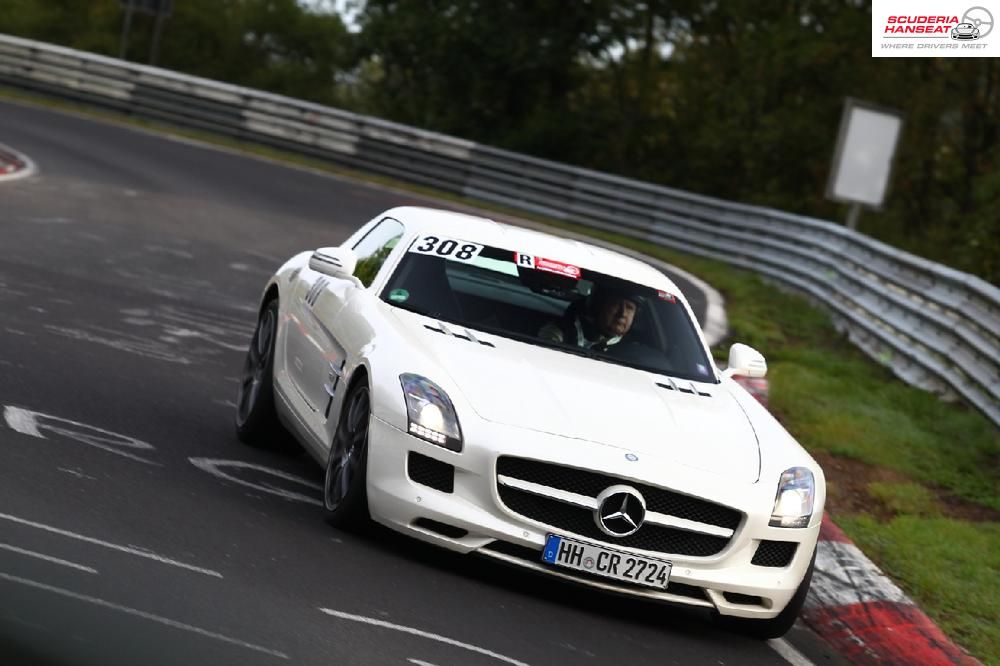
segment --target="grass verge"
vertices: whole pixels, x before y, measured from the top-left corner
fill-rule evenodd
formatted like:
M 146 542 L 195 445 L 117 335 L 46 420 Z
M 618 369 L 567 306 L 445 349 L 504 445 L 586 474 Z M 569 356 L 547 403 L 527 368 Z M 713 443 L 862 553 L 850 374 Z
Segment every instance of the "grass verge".
M 183 129 L 0 87 L 1 96 L 161 130 L 254 154 L 437 198 L 536 220 L 558 228 L 568 228 L 644 252 L 696 274 L 717 288 L 726 298 L 731 341 L 742 341 L 759 349 L 768 357 L 771 409 L 784 425 L 823 464 L 828 480 L 828 509 L 847 533 L 880 566 L 957 642 L 987 663 L 1000 663 L 1000 604 L 995 597 L 1000 566 L 1000 435 L 987 419 L 963 405 L 945 403 L 896 379 L 888 370 L 868 358 L 835 331 L 827 314 L 797 295 L 778 290 L 755 275 L 718 262 L 649 245 L 626 236 L 592 230 L 378 176 L 337 167 L 318 160 L 200 132 Z M 726 353 L 721 346 L 713 350 L 720 357 Z

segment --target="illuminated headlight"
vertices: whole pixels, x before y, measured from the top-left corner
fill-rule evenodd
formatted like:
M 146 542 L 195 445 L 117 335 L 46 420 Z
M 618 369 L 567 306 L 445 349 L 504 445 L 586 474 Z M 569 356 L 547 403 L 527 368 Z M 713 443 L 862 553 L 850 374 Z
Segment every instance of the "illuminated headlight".
M 438 386 L 426 378 L 418 375 L 406 373 L 399 376 L 404 394 L 408 418 L 408 430 L 410 434 L 453 451 L 460 452 L 462 448 L 461 431 L 453 405 L 446 393 Z
M 813 474 L 810 470 L 802 467 L 793 467 L 782 473 L 779 483 L 769 526 L 789 528 L 800 528 L 808 526 L 812 514 L 815 495 L 815 486 Z

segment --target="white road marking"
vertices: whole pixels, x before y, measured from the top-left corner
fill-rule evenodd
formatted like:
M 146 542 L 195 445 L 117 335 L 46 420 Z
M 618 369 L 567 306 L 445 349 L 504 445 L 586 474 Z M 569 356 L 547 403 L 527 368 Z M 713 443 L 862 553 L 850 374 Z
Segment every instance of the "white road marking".
M 0 182 L 5 181 L 9 181 L 28 177 L 36 173 L 37 168 L 34 162 L 26 155 L 4 144 L 0 144 L 0 149 L 9 155 L 12 155 L 23 164 L 23 168 L 11 173 L 0 176 Z
M 39 438 L 45 438 L 38 429 L 37 420 L 34 413 L 29 411 L 7 405 L 4 409 L 4 419 L 9 427 L 19 433 Z
M 67 419 L 12 406 L 5 406 L 3 414 L 7 425 L 16 432 L 38 438 L 47 439 L 42 431 L 58 434 L 108 452 L 153 466 L 162 466 L 161 464 L 143 457 L 121 450 L 123 448 L 148 451 L 155 450 L 153 446 L 143 441 L 96 427 Z
M 94 574 L 100 573 L 95 569 L 69 561 L 39 553 L 38 552 L 20 548 L 9 544 L 0 543 L 0 549 L 6 550 L 67 567 Z
M 473 645 L 433 633 L 402 625 L 392 623 L 364 616 L 347 613 L 325 608 L 318 608 L 321 612 L 338 618 L 393 630 L 440 642 L 449 645 L 461 648 L 490 657 L 499 661 L 517 666 L 530 666 L 525 663 L 498 653 Z
M 785 638 L 769 639 L 766 643 L 789 663 L 793 666 L 814 666 L 813 662 L 806 657 L 793 646 Z
M 222 574 L 213 570 L 203 568 L 174 560 L 157 554 L 153 552 L 130 547 L 123 546 L 58 528 L 28 520 L 0 512 L 0 519 L 31 527 L 95 545 L 145 558 L 212 577 L 223 578 Z
M 63 596 L 121 612 L 173 628 L 182 630 L 283 659 L 288 660 L 289 656 L 282 652 L 234 638 L 175 620 L 137 609 L 36 581 L 0 572 L 0 579 L 10 582 L 46 591 Z
M 408 658 L 407 661 L 418 666 L 436 666 L 435 664 L 414 658 Z
M 189 461 L 197 467 L 219 478 L 277 496 L 287 500 L 297 501 L 319 506 L 323 506 L 322 500 L 286 489 L 275 487 L 265 482 L 259 483 L 250 482 L 231 475 L 219 469 L 223 467 L 231 467 L 239 469 L 250 469 L 263 473 L 322 492 L 323 489 L 321 485 L 286 472 L 257 464 L 243 461 L 191 457 Z
M 178 355 L 158 342 L 140 339 L 136 340 L 133 336 L 123 333 L 112 331 L 112 337 L 100 334 L 101 327 L 93 327 L 98 333 L 79 329 L 50 325 L 44 325 L 45 329 L 55 334 L 71 339 L 103 345 L 114 349 L 139 355 L 147 358 L 186 365 L 190 365 L 194 362 L 183 356 Z M 170 298 L 180 298 L 171 293 Z
M 77 470 L 61 467 L 57 467 L 57 470 L 80 478 L 91 480 L 97 480 L 96 477 L 91 476 L 83 473 Z

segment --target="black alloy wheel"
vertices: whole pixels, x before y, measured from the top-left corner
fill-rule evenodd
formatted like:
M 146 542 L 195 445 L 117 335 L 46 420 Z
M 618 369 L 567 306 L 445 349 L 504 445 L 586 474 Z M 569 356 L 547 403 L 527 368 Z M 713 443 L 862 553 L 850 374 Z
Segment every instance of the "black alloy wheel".
M 334 437 L 327 463 L 324 485 L 324 505 L 328 523 L 340 528 L 356 528 L 366 524 L 369 518 L 366 487 L 369 419 L 371 411 L 368 386 L 361 382 L 352 388 L 345 401 Z
M 262 310 L 248 349 L 240 379 L 235 425 L 238 438 L 249 445 L 276 447 L 285 440 L 275 409 L 273 389 L 273 372 L 275 341 L 277 333 L 278 301 L 274 299 L 267 303 Z

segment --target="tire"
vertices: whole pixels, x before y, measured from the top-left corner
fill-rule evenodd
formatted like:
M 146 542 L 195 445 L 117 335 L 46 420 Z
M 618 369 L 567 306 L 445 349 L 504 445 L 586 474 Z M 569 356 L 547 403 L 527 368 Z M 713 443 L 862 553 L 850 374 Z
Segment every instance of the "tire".
M 252 446 L 263 448 L 283 448 L 286 444 L 288 436 L 279 421 L 274 402 L 273 373 L 275 342 L 278 318 L 278 299 L 272 299 L 263 308 L 249 346 L 240 380 L 235 421 L 236 434 L 240 441 Z
M 352 387 L 345 399 L 328 457 L 323 492 L 324 506 L 327 522 L 335 527 L 343 529 L 359 529 L 368 524 L 370 517 L 367 502 L 367 476 L 368 430 L 371 412 L 369 388 L 362 382 Z
M 717 624 L 730 631 L 754 638 L 763 640 L 779 638 L 787 633 L 794 624 L 804 604 L 810 586 L 815 564 L 816 554 L 814 550 L 810 564 L 800 584 L 792 598 L 779 615 L 773 618 L 764 620 L 719 615 L 715 613 L 713 617 Z

